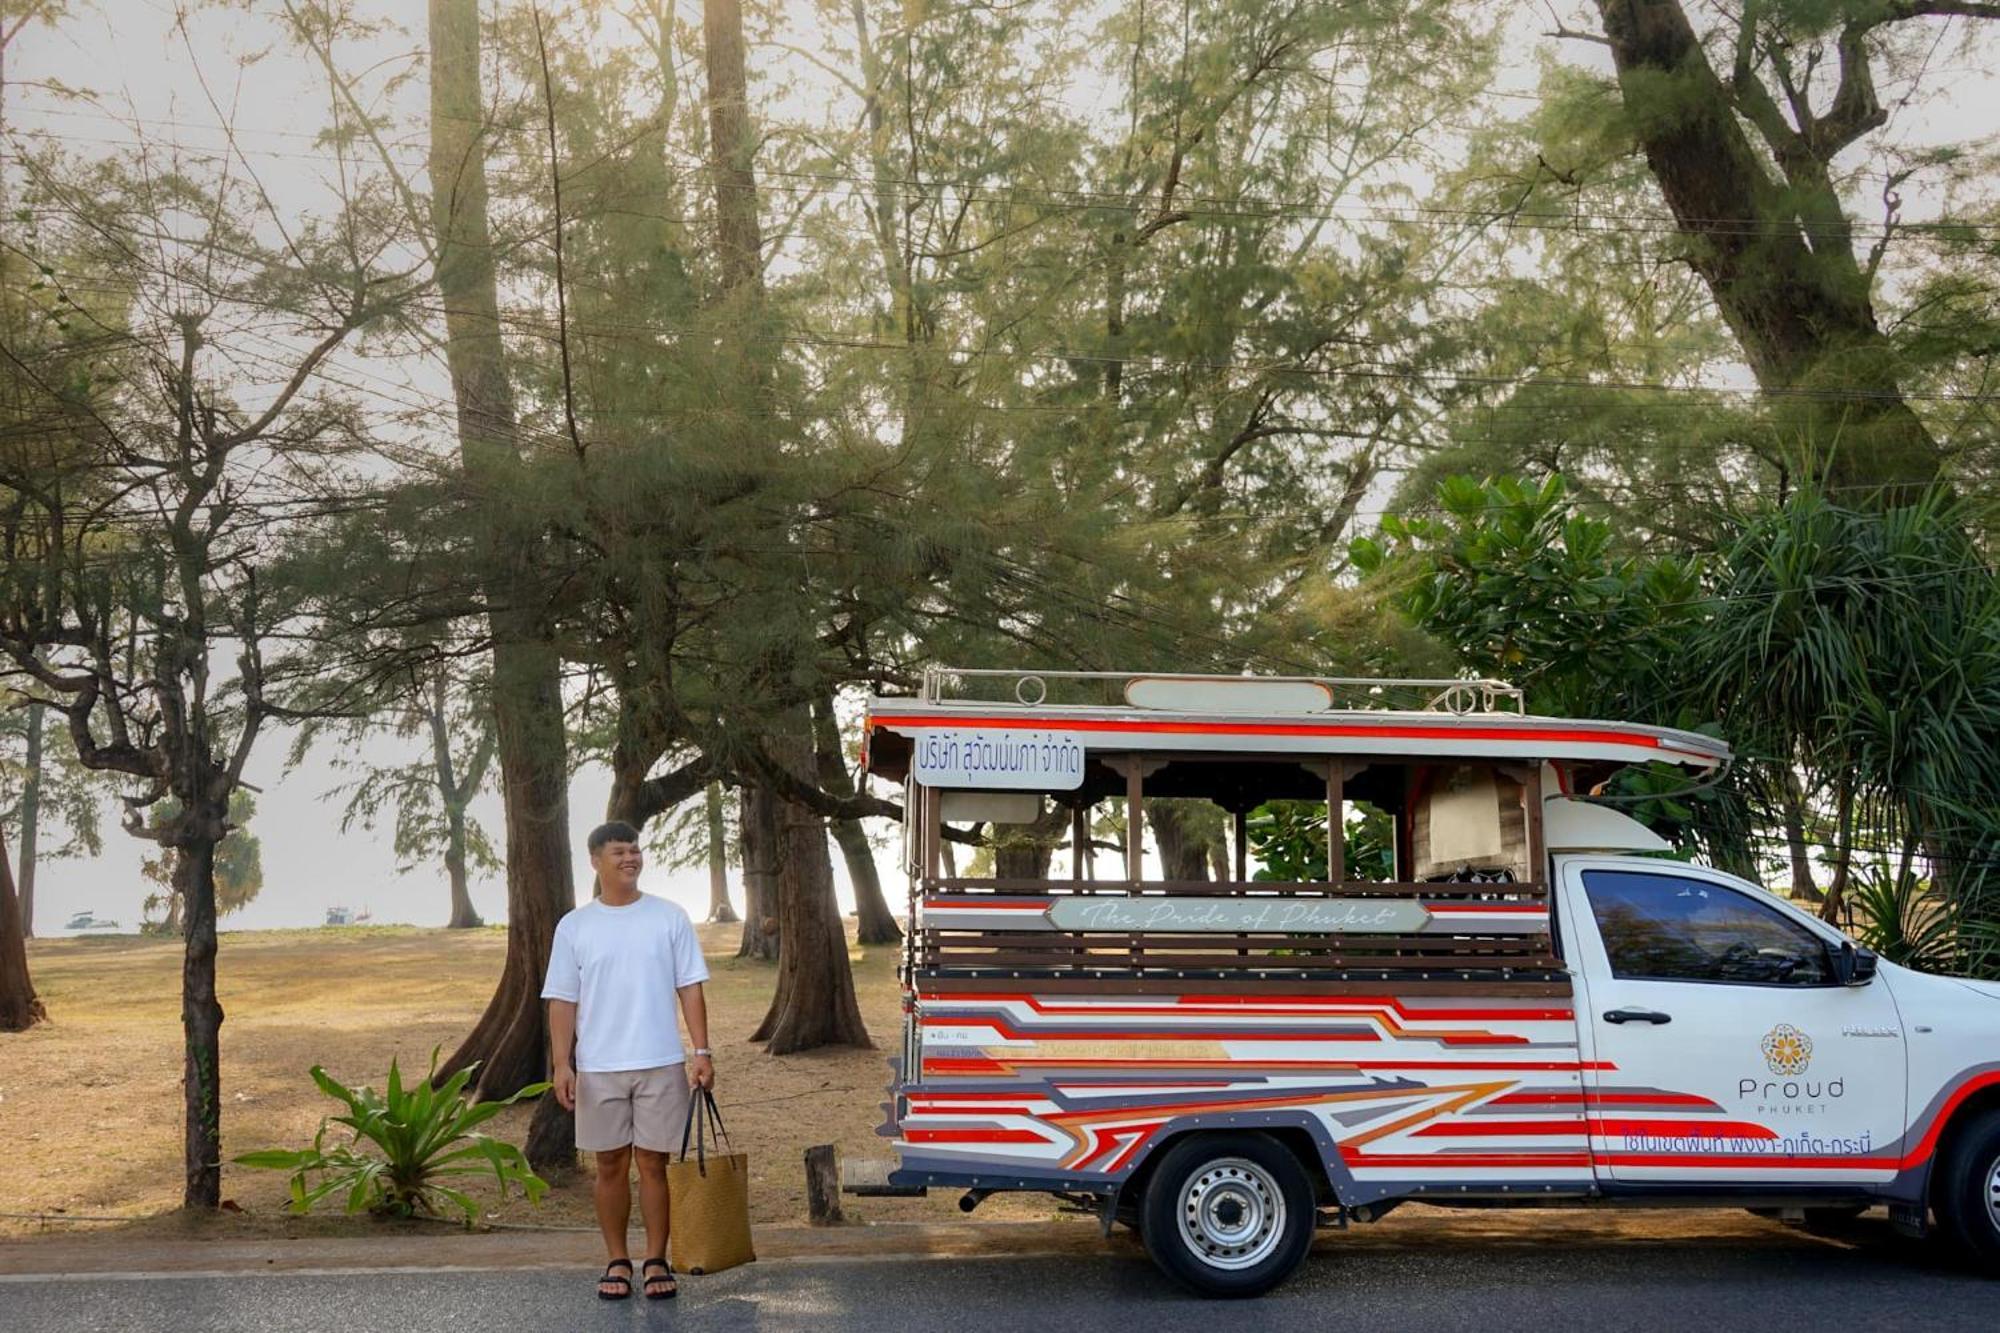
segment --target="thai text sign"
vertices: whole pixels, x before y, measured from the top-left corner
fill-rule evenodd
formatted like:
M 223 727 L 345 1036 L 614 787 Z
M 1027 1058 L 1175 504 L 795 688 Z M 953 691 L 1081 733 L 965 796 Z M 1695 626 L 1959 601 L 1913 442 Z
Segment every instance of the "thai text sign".
M 948 727 L 924 730 L 915 739 L 912 772 L 918 783 L 935 788 L 993 788 L 1052 791 L 1077 789 L 1083 782 L 1086 750 L 1078 734 L 1061 731 L 994 731 Z
M 1160 897 L 1077 896 L 1058 899 L 1048 909 L 1048 918 L 1057 929 L 1072 931 L 1134 932 L 1143 931 L 1241 933 L 1408 933 L 1420 930 L 1431 918 L 1422 903 L 1403 899 Z

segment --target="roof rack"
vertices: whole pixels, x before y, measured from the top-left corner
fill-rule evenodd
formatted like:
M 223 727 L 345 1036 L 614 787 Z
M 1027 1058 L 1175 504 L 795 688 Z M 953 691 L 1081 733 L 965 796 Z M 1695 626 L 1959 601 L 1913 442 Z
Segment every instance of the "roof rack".
M 917 700 L 926 704 L 962 701 L 1035 708 L 1167 707 L 1143 702 L 1147 691 L 1169 695 L 1178 688 L 1254 686 L 1324 691 L 1324 701 L 1310 711 L 1397 711 L 1467 715 L 1509 712 L 1526 715 L 1524 691 L 1506 681 L 1483 678 L 1373 678 L 1112 671 L 1047 671 L 929 666 L 924 671 Z M 1136 698 L 1133 686 L 1142 686 Z

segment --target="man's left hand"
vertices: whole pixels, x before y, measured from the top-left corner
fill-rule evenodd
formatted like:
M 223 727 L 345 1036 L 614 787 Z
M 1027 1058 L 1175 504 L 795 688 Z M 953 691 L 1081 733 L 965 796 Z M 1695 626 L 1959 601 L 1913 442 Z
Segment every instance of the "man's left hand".
M 693 1055 L 688 1062 L 688 1075 L 691 1086 L 704 1089 L 713 1089 L 715 1082 L 715 1072 L 712 1058 L 704 1055 Z

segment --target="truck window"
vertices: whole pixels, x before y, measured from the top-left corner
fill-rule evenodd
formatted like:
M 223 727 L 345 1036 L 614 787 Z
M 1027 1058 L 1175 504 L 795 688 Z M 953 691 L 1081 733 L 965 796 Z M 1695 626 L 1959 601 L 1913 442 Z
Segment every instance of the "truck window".
M 1834 984 L 1828 951 L 1819 936 L 1775 910 L 1727 887 L 1691 877 L 1612 870 L 1589 870 L 1583 876 L 1585 889 L 1615 977 L 1622 979 L 1663 980 L 1765 985 L 1818 986 Z

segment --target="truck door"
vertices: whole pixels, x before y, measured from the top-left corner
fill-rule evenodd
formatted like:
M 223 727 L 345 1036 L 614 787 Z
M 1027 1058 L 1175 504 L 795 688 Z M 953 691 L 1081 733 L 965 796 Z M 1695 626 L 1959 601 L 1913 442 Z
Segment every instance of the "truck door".
M 1888 987 L 1879 980 L 1844 986 L 1835 977 L 1837 938 L 1777 905 L 1768 893 L 1713 872 L 1673 864 L 1564 858 L 1561 881 L 1585 1065 L 1586 1110 L 1596 1174 L 1612 1181 L 1822 1185 L 1887 1181 L 1893 1176 L 1905 1119 L 1906 1065 L 1902 1027 Z

